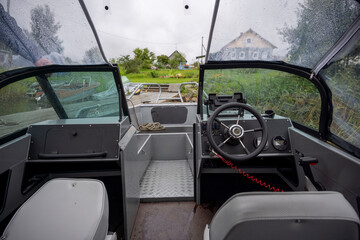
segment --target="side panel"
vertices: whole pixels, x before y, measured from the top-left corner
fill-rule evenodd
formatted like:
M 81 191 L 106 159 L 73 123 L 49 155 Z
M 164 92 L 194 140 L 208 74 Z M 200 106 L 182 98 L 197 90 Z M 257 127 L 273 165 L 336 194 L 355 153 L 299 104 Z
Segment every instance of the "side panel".
M 22 204 L 32 192 L 24 196 L 21 192 L 22 178 L 24 171 L 25 163 L 27 160 L 28 152 L 31 136 L 32 135 L 27 134 L 1 146 L 0 147 L 0 175 L 6 174 L 9 177 L 1 178 L 1 183 L 2 192 L 0 196 L 2 204 L 0 206 L 0 221 L 2 221 L 10 214 L 15 210 L 16 210 L 18 206 Z
M 131 234 L 132 230 L 139 206 L 140 200 L 140 196 L 139 183 L 140 179 L 139 168 L 139 161 L 137 151 L 137 139 L 135 134 L 137 130 L 133 127 L 131 127 L 124 136 L 119 143 L 121 151 L 121 170 L 123 186 L 123 200 L 124 204 L 123 206 L 124 214 L 125 234 L 126 239 L 130 239 Z
M 291 128 L 289 132 L 293 148 L 305 156 L 318 158 L 319 162 L 317 165 L 311 167 L 315 180 L 323 184 L 326 190 L 341 192 L 353 206 L 356 209 L 360 210 L 357 201 L 359 201 L 360 193 L 360 159 L 357 158 L 329 144 L 304 133 L 297 129 Z

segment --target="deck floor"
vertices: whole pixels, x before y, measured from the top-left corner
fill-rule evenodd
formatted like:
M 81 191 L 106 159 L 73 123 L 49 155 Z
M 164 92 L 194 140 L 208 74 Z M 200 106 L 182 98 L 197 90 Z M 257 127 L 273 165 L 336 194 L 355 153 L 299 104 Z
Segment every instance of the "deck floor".
M 140 197 L 142 201 L 171 200 L 193 200 L 194 194 L 194 180 L 189 166 L 187 160 L 152 160 L 144 176 L 140 186 Z
M 194 240 L 203 240 L 203 234 L 206 224 L 210 223 L 219 206 L 208 204 L 198 205 L 194 202 L 159 202 L 157 203 L 141 203 L 138 212 L 135 222 L 131 237 L 131 240 L 185 240 L 189 239 Z

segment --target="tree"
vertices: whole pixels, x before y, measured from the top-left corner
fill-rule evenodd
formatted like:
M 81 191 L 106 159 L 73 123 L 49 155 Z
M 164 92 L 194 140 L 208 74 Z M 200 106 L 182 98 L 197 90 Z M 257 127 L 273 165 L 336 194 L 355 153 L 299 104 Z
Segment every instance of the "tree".
M 101 53 L 98 47 L 96 46 L 97 47 L 93 47 L 85 52 L 85 54 L 83 60 L 84 63 L 91 64 L 103 63 L 104 61 L 102 57 Z
M 160 55 L 158 56 L 157 57 L 157 63 L 159 67 L 163 67 L 170 63 L 170 60 L 168 56 L 164 55 Z
M 186 62 L 185 55 L 186 54 L 176 52 L 173 56 L 174 57 L 170 60 L 170 64 L 172 68 L 178 68 L 178 67 L 181 61 L 182 62 Z
M 139 61 L 140 65 L 141 68 L 146 69 L 150 69 L 156 58 L 155 53 L 150 51 L 148 48 L 140 49 L 141 48 L 137 48 L 133 51 L 134 55 L 134 60 L 135 60 Z
M 124 65 L 124 63 L 130 60 L 130 55 L 124 55 L 126 56 L 122 56 L 118 58 L 117 59 L 117 63 L 120 65 Z
M 320 59 L 333 45 L 344 32 L 351 23 L 358 16 L 359 8 L 353 1 L 349 0 L 338 1 L 338 0 L 307 0 L 302 4 L 300 4 L 298 22 L 296 27 L 292 28 L 285 26 L 280 32 L 286 42 L 290 43 L 289 59 L 291 63 L 297 63 L 306 66 L 314 66 Z
M 50 7 L 47 5 L 39 6 L 31 10 L 31 35 L 38 44 L 45 52 L 46 54 L 50 54 L 52 52 L 62 53 L 64 48 L 61 46 L 62 42 L 57 35 L 58 31 L 61 27 L 60 23 L 55 21 L 54 13 L 50 11 Z

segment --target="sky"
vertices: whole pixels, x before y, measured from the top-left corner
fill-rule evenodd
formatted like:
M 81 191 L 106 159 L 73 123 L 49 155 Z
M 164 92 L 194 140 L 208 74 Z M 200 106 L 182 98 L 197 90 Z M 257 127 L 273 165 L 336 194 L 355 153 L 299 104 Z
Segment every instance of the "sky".
M 191 63 L 207 48 L 209 32 L 214 8 L 215 0 L 84 0 L 96 29 L 107 59 L 119 57 L 125 55 L 131 55 L 135 48 L 148 48 L 157 55 L 169 55 L 176 50 L 185 54 L 187 61 Z M 296 25 L 296 11 L 299 1 L 289 0 L 221 0 L 212 45 L 211 52 L 217 51 L 222 47 L 244 32 L 251 28 L 277 47 L 274 54 L 285 55 L 289 46 L 285 43 L 278 31 L 286 25 L 291 26 Z M 10 14 L 16 18 L 19 26 L 30 31 L 30 10 L 40 5 L 48 4 L 54 13 L 56 21 L 60 23 L 61 27 L 58 33 L 59 38 L 63 41 L 64 55 L 76 60 L 81 60 L 84 56 L 85 51 L 96 46 L 96 42 L 77 0 L 64 0 L 60 1 L 42 0 L 10 0 Z M 0 0 L 5 7 L 8 0 Z M 202 49 L 202 38 L 204 47 Z M 188 9 L 184 9 L 187 4 Z
M 188 62 L 194 62 L 199 55 L 207 48 L 209 34 L 215 2 L 214 0 L 103 0 L 86 0 L 86 3 L 102 43 L 107 58 L 114 58 L 124 55 L 131 54 L 134 49 L 138 47 L 143 48 L 147 47 L 157 55 L 169 55 L 175 50 L 185 54 Z M 216 23 L 212 44 L 211 52 L 215 52 L 250 28 L 278 47 L 274 50 L 274 55 L 285 56 L 289 47 L 278 31 L 286 26 L 295 26 L 297 21 L 296 9 L 302 1 L 286 0 L 221 0 Z M 104 10 L 107 5 L 109 10 Z M 204 47 L 202 49 L 202 38 Z M 184 9 L 187 4 L 188 9 Z
M 102 43 L 105 53 L 108 58 L 118 57 L 122 55 L 132 54 L 133 50 L 138 47 L 143 48 L 147 47 L 157 55 L 165 54 L 169 55 L 176 50 L 185 54 L 188 61 L 194 62 L 196 57 L 201 55 L 202 37 L 204 37 L 203 42 L 206 47 L 210 27 L 215 0 L 131 0 L 127 1 L 111 0 L 86 0 L 86 3 Z M 109 6 L 109 10 L 105 10 L 105 6 Z M 187 4 L 188 9 L 184 9 Z

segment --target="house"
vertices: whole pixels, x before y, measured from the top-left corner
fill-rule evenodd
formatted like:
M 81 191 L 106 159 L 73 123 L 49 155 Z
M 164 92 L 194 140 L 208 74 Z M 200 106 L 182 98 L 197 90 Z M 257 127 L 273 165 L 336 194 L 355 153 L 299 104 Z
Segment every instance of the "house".
M 178 67 L 176 68 L 181 69 L 190 69 L 189 65 L 187 64 L 187 60 L 185 58 L 179 51 L 176 50 L 169 56 L 170 62 L 174 59 L 178 62 Z
M 219 51 L 215 53 L 210 54 L 209 60 L 270 60 L 274 59 L 273 51 L 276 47 L 271 43 L 250 28 L 250 29 L 243 33 L 232 41 L 226 45 Z
M 187 62 L 187 61 L 183 55 L 177 50 L 176 50 L 170 55 L 169 56 L 170 61 L 176 57 L 178 55 L 180 55 L 182 59 L 181 63 L 182 62 Z

